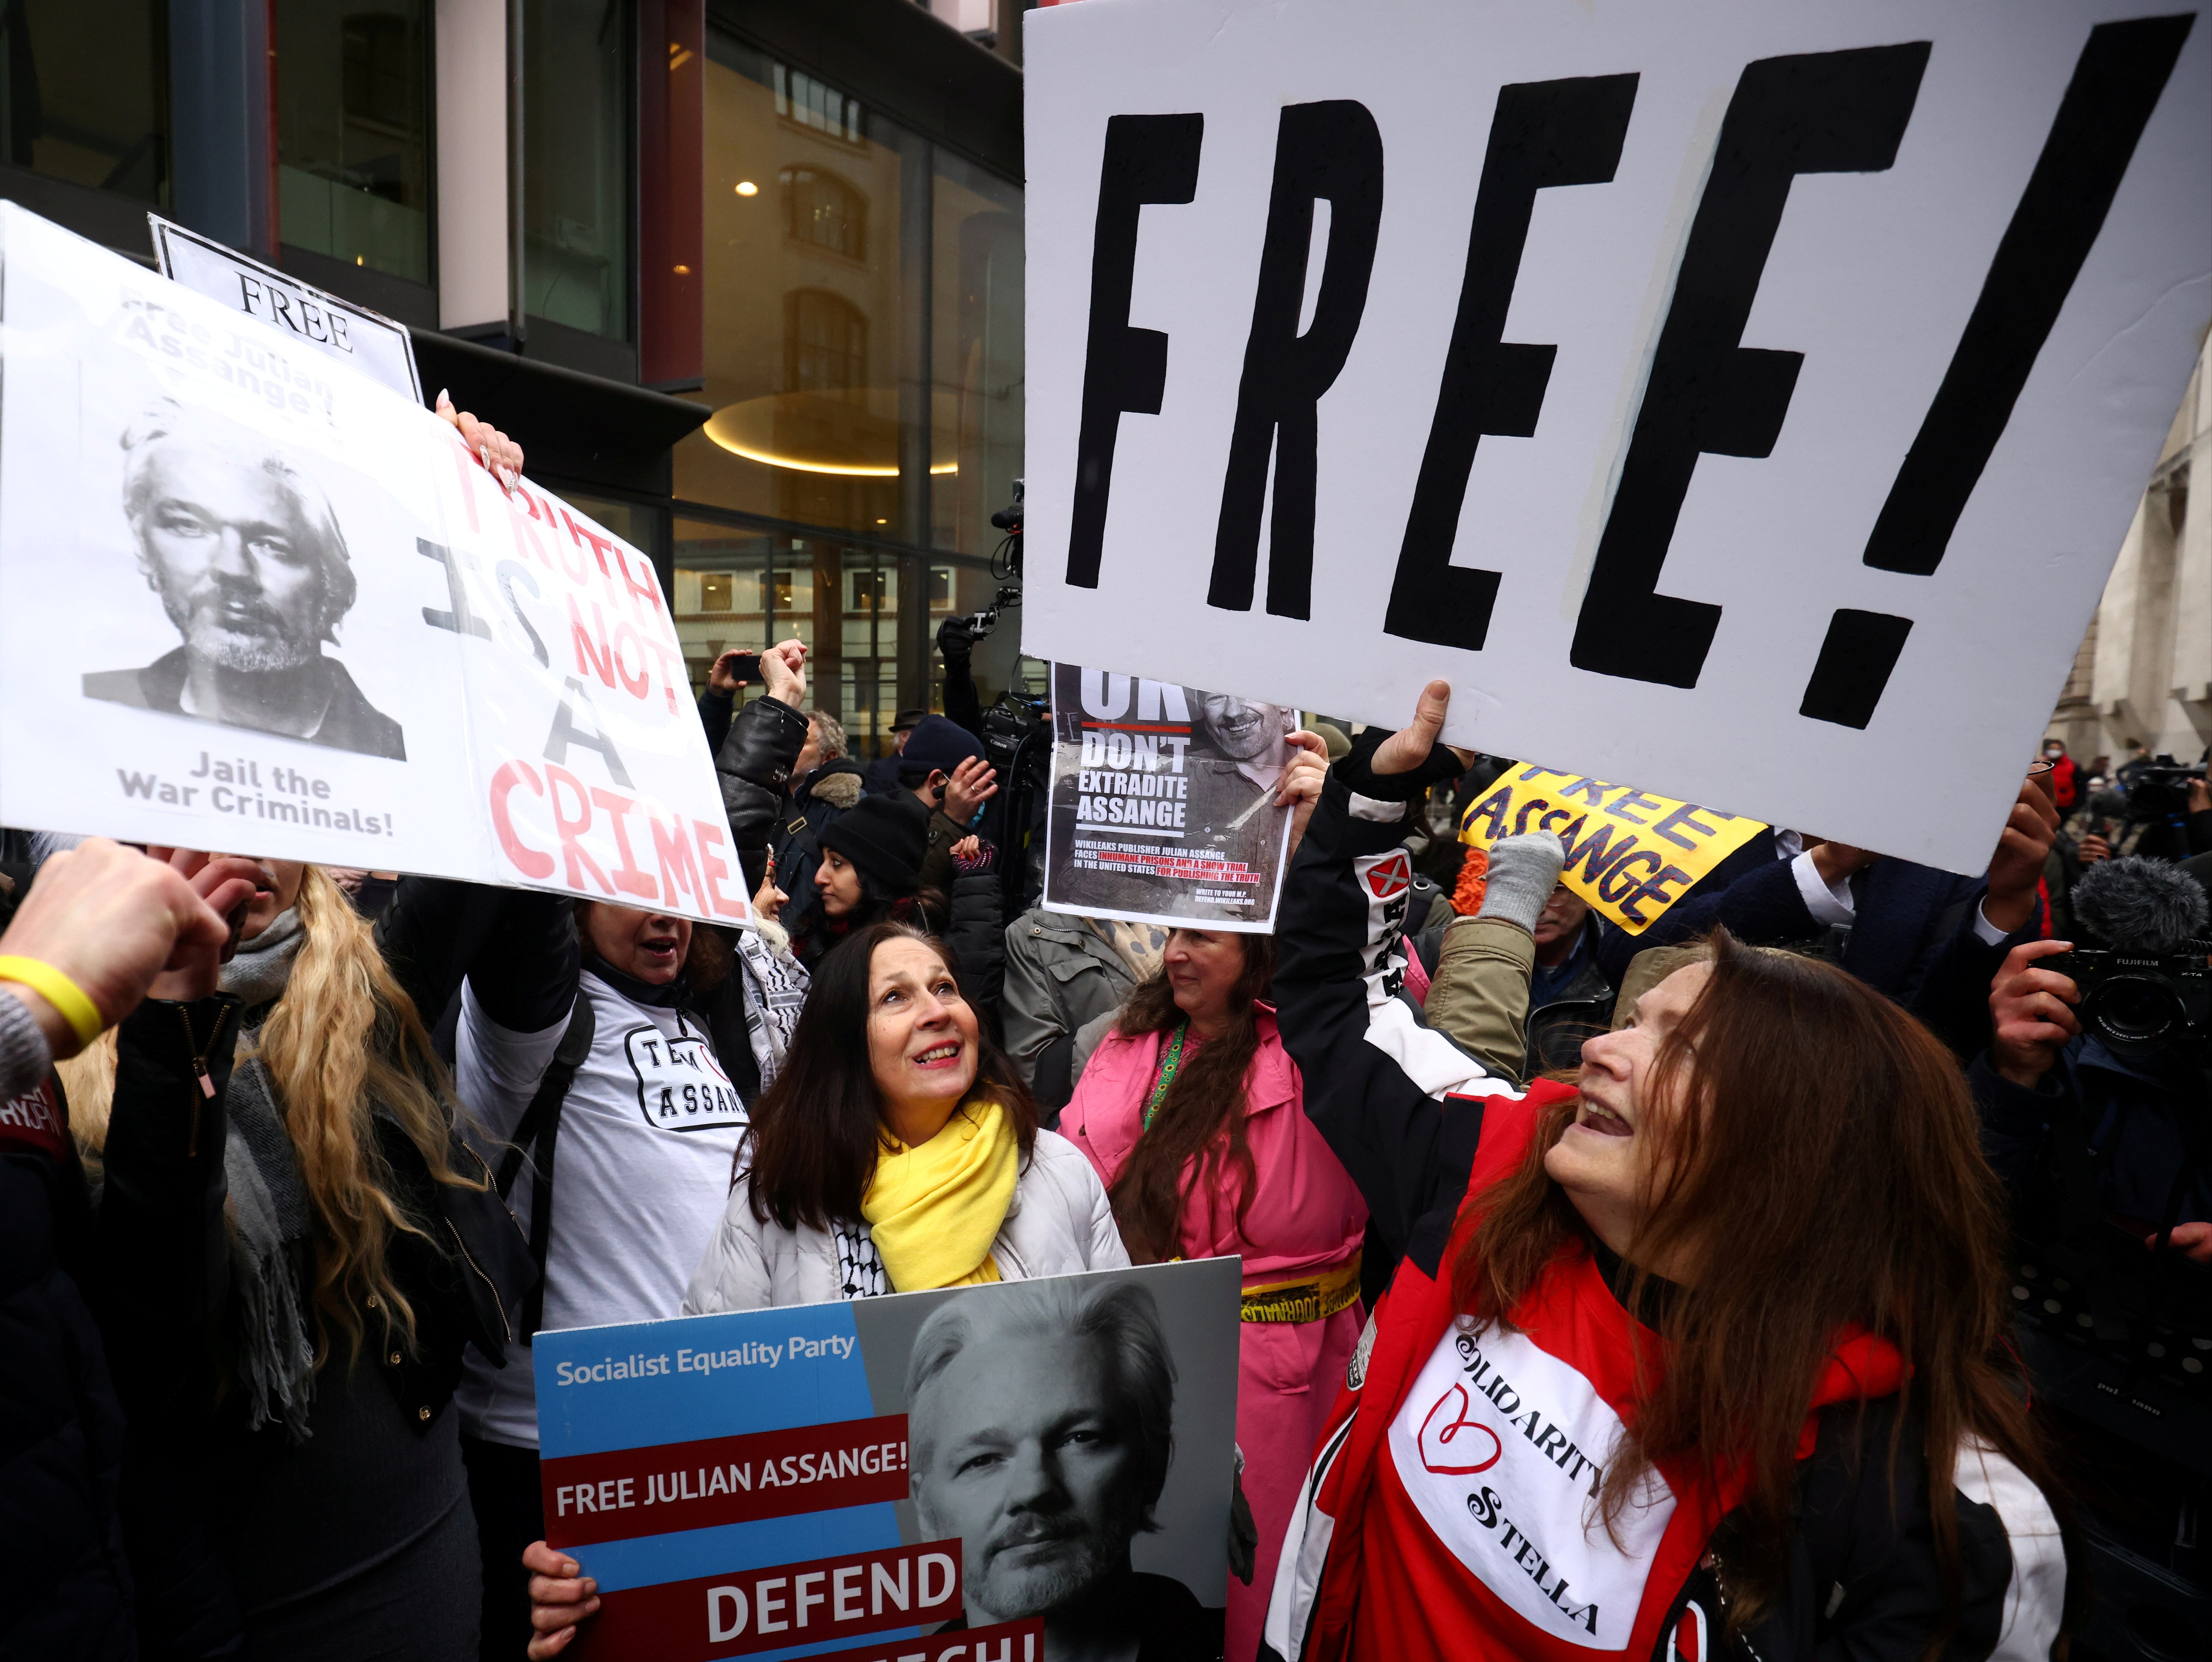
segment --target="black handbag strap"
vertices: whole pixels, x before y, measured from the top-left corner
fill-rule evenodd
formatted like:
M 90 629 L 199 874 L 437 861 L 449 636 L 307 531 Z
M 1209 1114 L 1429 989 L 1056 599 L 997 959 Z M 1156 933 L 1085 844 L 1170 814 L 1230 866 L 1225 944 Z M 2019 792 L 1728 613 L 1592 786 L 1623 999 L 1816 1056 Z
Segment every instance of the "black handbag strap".
M 534 1172 L 528 1247 L 538 1273 L 524 1304 L 517 1337 L 527 1341 L 540 1326 L 552 1211 L 555 1151 L 561 1110 L 576 1073 L 588 1056 L 595 1036 L 595 1016 L 588 996 L 580 987 L 568 1024 L 500 1163 L 496 1180 L 501 1200 L 508 1199 L 526 1156 Z

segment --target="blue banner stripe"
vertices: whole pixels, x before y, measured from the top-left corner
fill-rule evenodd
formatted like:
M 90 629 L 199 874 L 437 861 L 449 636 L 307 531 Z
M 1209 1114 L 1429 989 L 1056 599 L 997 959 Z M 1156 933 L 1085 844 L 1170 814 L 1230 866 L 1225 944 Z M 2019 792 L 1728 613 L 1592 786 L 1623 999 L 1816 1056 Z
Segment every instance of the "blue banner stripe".
M 895 1506 L 878 1503 L 574 1547 L 564 1550 L 599 1583 L 602 1592 L 691 1579 L 777 1562 L 798 1562 L 896 1547 L 901 1544 Z
M 551 1459 L 868 1417 L 874 1413 L 850 1304 L 841 1302 L 538 1333 L 532 1349 L 537 1385 L 541 1455 Z

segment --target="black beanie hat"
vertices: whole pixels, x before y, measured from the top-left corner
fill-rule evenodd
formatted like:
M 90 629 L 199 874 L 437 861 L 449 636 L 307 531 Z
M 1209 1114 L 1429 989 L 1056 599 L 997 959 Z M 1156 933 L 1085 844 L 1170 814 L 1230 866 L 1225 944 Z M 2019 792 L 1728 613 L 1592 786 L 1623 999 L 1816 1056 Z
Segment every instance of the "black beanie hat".
M 928 714 L 915 726 L 898 759 L 901 780 L 917 786 L 930 772 L 942 770 L 949 775 L 964 761 L 984 755 L 981 744 L 975 736 L 943 715 Z
M 929 812 L 914 795 L 901 792 L 863 798 L 821 833 L 819 846 L 840 853 L 898 898 L 914 894 L 921 886 L 921 867 L 928 848 Z

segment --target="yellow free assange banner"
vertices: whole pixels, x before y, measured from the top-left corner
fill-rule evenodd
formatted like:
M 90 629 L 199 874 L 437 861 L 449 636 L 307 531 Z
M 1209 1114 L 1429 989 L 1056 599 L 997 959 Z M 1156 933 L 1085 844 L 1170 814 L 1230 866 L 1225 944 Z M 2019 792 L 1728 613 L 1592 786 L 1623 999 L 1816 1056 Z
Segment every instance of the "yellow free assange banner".
M 1765 827 L 1764 823 L 1622 786 L 1535 767 L 1516 767 L 1503 775 L 1462 816 L 1459 840 L 1486 850 L 1499 838 L 1538 830 L 1559 834 L 1567 852 L 1561 881 L 1607 919 L 1632 934 L 1639 934 L 1728 855 Z

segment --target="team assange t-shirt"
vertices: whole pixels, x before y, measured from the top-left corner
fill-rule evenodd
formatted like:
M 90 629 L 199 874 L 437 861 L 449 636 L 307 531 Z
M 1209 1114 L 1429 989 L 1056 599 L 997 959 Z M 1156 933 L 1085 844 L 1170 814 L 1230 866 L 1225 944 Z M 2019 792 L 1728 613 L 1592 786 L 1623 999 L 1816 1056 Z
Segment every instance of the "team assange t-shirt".
M 567 1095 L 557 1136 L 542 1327 L 547 1330 L 673 1317 L 727 1204 L 732 1165 L 748 1112 L 702 1029 L 681 1011 L 633 1003 L 587 970 L 580 979 L 596 1018 L 593 1047 Z M 517 1034 L 492 1024 L 466 991 L 457 1040 L 456 1076 L 463 1103 L 501 1139 L 513 1135 L 566 1024 L 537 1034 Z M 471 1349 L 459 1398 L 468 1431 L 492 1441 L 533 1447 L 538 1442 L 530 1351 L 511 1347 L 506 1368 L 494 1368 Z M 509 1200 L 526 1233 L 531 1226 L 533 1174 L 526 1162 Z

